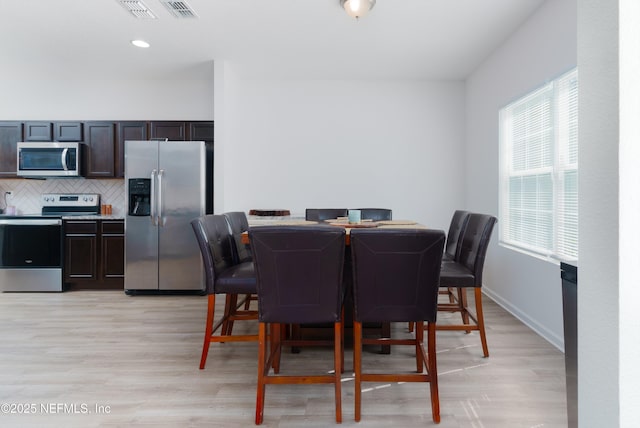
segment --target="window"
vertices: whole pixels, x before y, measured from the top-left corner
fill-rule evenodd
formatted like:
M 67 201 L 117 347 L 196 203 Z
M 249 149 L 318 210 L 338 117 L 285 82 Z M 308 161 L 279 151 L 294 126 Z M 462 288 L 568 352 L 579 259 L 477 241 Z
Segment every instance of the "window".
M 501 109 L 499 115 L 500 137 L 500 243 L 539 256 L 558 260 L 576 260 L 578 253 L 578 87 L 578 73 L 574 69 Z

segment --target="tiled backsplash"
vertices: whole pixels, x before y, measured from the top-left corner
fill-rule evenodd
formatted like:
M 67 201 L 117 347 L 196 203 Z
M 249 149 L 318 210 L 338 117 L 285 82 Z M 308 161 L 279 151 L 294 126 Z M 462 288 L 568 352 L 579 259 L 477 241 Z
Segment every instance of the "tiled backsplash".
M 20 214 L 40 213 L 42 208 L 40 196 L 45 193 L 97 193 L 101 195 L 101 204 L 112 204 L 112 211 L 114 216 L 124 216 L 125 192 L 123 179 L 111 179 L 105 180 L 77 178 L 68 178 L 64 179 L 48 179 L 44 180 L 30 179 L 6 179 L 0 180 L 0 207 L 5 208 L 4 194 L 10 190 L 12 194 L 7 200 L 8 204 L 15 206 Z

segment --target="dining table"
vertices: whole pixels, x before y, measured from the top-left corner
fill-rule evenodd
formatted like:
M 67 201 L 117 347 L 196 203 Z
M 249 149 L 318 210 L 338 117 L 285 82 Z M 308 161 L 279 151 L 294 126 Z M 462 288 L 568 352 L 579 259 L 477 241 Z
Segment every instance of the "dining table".
M 255 220 L 249 219 L 249 227 L 270 226 L 290 226 L 313 225 L 324 225 L 344 228 L 346 232 L 345 241 L 345 245 L 350 246 L 350 231 L 355 228 L 403 229 L 426 229 L 426 226 L 412 220 L 394 220 L 374 221 L 366 220 L 356 223 L 350 223 L 346 217 L 342 217 L 321 221 L 312 221 L 303 219 L 282 217 L 269 217 L 271 218 Z M 243 232 L 242 237 L 242 242 L 246 245 L 250 244 L 248 232 Z
M 318 225 L 323 224 L 329 227 L 341 227 L 345 229 L 345 244 L 347 248 L 345 255 L 345 280 L 347 284 L 351 283 L 351 260 L 349 248 L 350 244 L 350 230 L 358 228 L 399 229 L 426 229 L 426 226 L 412 220 L 394 220 L 374 221 L 364 220 L 358 223 L 349 223 L 347 217 L 342 217 L 321 221 L 311 221 L 300 218 L 292 218 L 276 216 L 267 218 L 263 217 L 255 218 L 249 218 L 249 227 L 272 226 L 293 226 Z M 381 337 L 390 337 L 391 328 L 389 322 L 364 324 L 364 333 L 377 335 Z M 353 299 L 349 291 L 345 297 L 345 338 L 349 341 L 353 314 Z M 325 336 L 328 329 L 316 326 L 296 326 L 295 330 L 297 335 L 314 336 Z M 242 242 L 246 245 L 250 245 L 250 239 L 247 231 L 242 236 Z M 380 353 L 390 354 L 390 345 L 383 345 Z M 346 289 L 351 288 L 349 284 Z

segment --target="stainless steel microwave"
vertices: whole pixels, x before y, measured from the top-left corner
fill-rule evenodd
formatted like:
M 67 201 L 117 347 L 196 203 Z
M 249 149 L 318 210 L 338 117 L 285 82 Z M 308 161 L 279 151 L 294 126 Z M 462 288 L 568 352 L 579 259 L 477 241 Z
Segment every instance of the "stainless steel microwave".
M 82 144 L 78 142 L 17 142 L 17 175 L 28 177 L 76 177 L 81 176 L 81 150 Z

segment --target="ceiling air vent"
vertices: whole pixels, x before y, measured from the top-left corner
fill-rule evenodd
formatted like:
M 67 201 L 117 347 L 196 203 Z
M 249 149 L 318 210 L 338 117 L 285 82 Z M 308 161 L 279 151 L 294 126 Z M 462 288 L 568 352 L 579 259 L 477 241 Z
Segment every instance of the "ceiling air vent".
M 142 1 L 138 0 L 115 0 L 119 3 L 137 19 L 158 19 L 151 11 Z
M 193 10 L 187 2 L 185 1 L 159 0 L 167 9 L 171 14 L 178 18 L 197 18 L 197 16 Z

